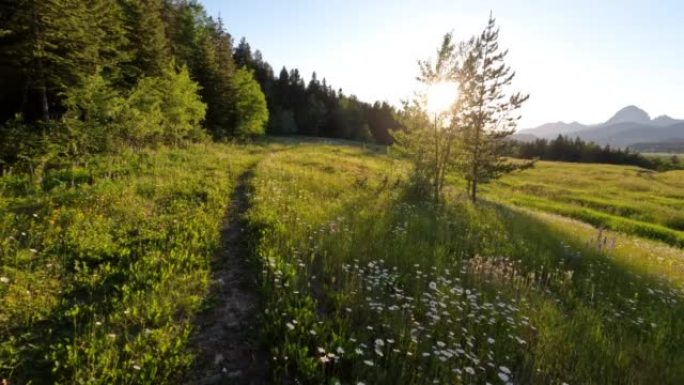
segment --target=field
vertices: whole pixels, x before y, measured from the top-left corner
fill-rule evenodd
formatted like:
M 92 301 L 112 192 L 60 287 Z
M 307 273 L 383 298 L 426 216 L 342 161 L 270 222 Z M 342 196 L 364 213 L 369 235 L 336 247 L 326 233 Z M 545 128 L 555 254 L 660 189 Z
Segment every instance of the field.
M 628 167 L 540 162 L 537 167 L 505 178 L 487 187 L 480 205 L 467 203 L 454 187 L 446 204 L 436 207 L 415 197 L 407 185 L 408 166 L 381 148 L 315 141 L 275 141 L 251 145 L 199 145 L 177 150 L 159 150 L 96 158 L 85 164 L 48 171 L 39 185 L 20 175 L 0 178 L 0 375 L 18 383 L 178 383 L 192 366 L 195 353 L 188 342 L 196 330 L 192 317 L 206 307 L 212 258 L 218 245 L 220 224 L 238 178 L 249 170 L 245 238 L 259 284 L 261 341 L 269 359 L 271 383 L 410 384 L 681 384 L 684 380 L 684 287 L 683 172 L 654 173 Z
M 633 167 L 552 162 L 539 162 L 533 170 L 509 176 L 500 181 L 489 189 L 494 199 L 502 198 L 508 203 L 555 213 L 578 219 L 597 226 L 655 239 L 676 246 L 684 246 L 684 170 L 657 172 Z

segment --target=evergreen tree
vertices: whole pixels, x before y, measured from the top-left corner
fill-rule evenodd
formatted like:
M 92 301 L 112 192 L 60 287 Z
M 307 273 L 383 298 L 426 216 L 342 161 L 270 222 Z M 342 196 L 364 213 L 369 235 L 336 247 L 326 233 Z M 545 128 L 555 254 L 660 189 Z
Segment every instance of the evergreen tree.
M 235 113 L 237 100 L 234 93 L 233 80 L 235 73 L 235 66 L 232 55 L 232 38 L 222 30 L 220 24 L 210 21 L 206 28 L 205 32 L 202 36 L 199 48 L 198 62 L 195 69 L 196 78 L 202 87 L 201 91 L 202 99 L 208 106 L 205 126 L 215 138 L 223 138 L 230 135 L 238 124 Z
M 233 83 L 234 96 L 236 101 L 235 117 L 236 123 L 233 134 L 237 136 L 248 136 L 263 135 L 268 121 L 268 111 L 264 94 L 261 90 L 259 83 L 255 80 L 251 71 L 245 68 L 241 68 L 236 71 Z
M 162 0 L 120 0 L 125 17 L 127 37 L 129 41 L 129 49 L 132 55 L 131 63 L 125 69 L 125 76 L 131 84 L 140 76 L 160 76 L 170 61 L 171 57 L 162 17 L 163 5 Z
M 13 0 L 2 5 L 2 12 L 6 28 L 0 37 L 1 55 L 4 59 L 3 68 L 8 73 L 18 75 L 19 80 L 12 83 L 12 87 L 2 92 L 22 102 L 9 108 L 21 111 L 27 120 L 49 120 L 53 108 L 58 113 L 62 113 L 61 93 L 70 87 L 78 84 L 86 77 L 102 71 L 108 76 L 116 77 L 118 66 L 127 56 L 123 46 L 126 42 L 123 30 L 120 10 L 117 4 L 102 0 L 75 1 L 57 0 Z M 6 118 L 10 112 L 6 110 L 3 114 Z
M 530 96 L 517 93 L 507 94 L 506 89 L 511 83 L 515 74 L 505 62 L 507 51 L 500 49 L 498 44 L 499 30 L 495 24 L 495 19 L 490 15 L 487 26 L 481 34 L 468 42 L 466 56 L 457 73 L 460 90 L 459 110 L 452 120 L 461 127 L 462 155 L 459 170 L 467 182 L 469 198 L 476 202 L 479 185 L 525 166 L 509 162 L 503 157 L 507 143 L 506 139 L 515 132 L 519 116 L 514 114 Z
M 249 44 L 243 36 L 240 41 L 237 47 L 235 48 L 234 57 L 235 64 L 239 67 L 245 67 L 252 68 L 254 60 L 252 56 L 251 48 Z

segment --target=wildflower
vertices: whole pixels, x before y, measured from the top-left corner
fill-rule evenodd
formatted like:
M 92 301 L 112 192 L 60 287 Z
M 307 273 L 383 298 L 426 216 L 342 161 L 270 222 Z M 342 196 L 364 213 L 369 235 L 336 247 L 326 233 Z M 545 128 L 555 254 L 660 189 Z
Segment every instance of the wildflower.
M 469 374 L 474 375 L 475 373 L 474 369 L 473 368 L 468 366 L 467 368 L 466 366 L 464 370 Z
M 141 368 L 139 365 L 135 364 L 134 366 L 133 364 L 133 369 L 138 370 L 138 371 L 142 369 Z
M 499 371 L 498 376 L 503 382 L 508 382 L 509 378 L 509 377 L 506 373 L 500 372 Z
M 10 281 L 10 279 L 6 277 L 2 276 L 4 277 L 0 277 L 0 282 L 5 283 L 3 284 L 8 284 Z
M 505 366 L 499 366 L 499 370 L 502 372 L 503 372 L 507 374 L 511 374 L 511 373 L 510 369 Z
M 432 290 L 436 290 L 437 286 L 437 284 L 433 281 L 431 281 L 428 286 Z
M 341 347 L 337 347 L 336 350 L 337 353 L 341 355 L 345 353 L 344 349 Z
M 365 360 L 362 362 L 366 365 L 371 367 L 375 365 L 374 364 L 373 361 L 369 360 Z
M 287 328 L 290 330 L 294 330 L 295 326 L 291 323 L 289 322 L 287 323 L 286 324 Z

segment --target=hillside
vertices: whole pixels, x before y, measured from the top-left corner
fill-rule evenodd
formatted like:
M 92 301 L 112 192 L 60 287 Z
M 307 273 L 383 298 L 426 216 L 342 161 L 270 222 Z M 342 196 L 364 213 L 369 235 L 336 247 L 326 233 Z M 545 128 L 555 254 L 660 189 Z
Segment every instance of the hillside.
M 624 148 L 636 143 L 649 142 L 665 142 L 673 139 L 684 140 L 684 121 L 671 118 L 667 116 L 660 116 L 653 119 L 644 111 L 635 106 L 629 106 L 622 109 L 603 123 L 591 125 L 585 125 L 575 122 L 569 124 L 562 122 L 545 124 L 535 128 L 520 130 L 516 135 L 520 140 L 527 141 L 534 140 L 530 137 L 552 139 L 560 134 L 572 137 L 578 137 L 586 141 L 591 141 L 601 145 L 607 145 Z

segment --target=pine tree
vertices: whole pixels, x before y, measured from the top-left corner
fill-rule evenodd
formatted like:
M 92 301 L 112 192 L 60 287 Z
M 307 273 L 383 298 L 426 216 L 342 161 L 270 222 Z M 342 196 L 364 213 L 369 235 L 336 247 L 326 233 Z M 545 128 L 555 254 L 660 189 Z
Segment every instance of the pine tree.
M 163 5 L 162 0 L 120 0 L 125 17 L 127 37 L 129 42 L 129 49 L 132 55 L 131 63 L 125 69 L 125 76 L 132 85 L 139 76 L 161 76 L 167 64 L 171 61 L 171 57 L 162 17 Z
M 117 4 L 102 0 L 75 1 L 61 0 L 13 0 L 2 5 L 2 15 L 10 15 L 5 21 L 5 30 L 0 38 L 2 50 L 1 55 L 6 61 L 3 65 L 9 73 L 17 74 L 21 79 L 22 89 L 9 89 L 2 92 L 18 93 L 14 98 L 22 100 L 20 109 L 28 121 L 39 120 L 49 120 L 52 108 L 62 113 L 61 93 L 67 89 L 80 83 L 83 79 L 100 71 L 104 71 L 109 76 L 114 76 L 119 63 L 125 60 L 126 55 L 122 48 L 125 43 L 119 9 Z
M 505 62 L 507 51 L 500 49 L 498 44 L 499 30 L 496 26 L 494 17 L 490 16 L 487 26 L 480 35 L 471 39 L 467 45 L 467 54 L 463 63 L 458 72 L 458 79 L 461 89 L 460 108 L 453 121 L 461 127 L 463 150 L 459 169 L 467 182 L 468 195 L 474 203 L 477 199 L 479 185 L 520 168 L 530 166 L 511 163 L 503 157 L 507 143 L 506 139 L 514 133 L 520 116 L 515 113 L 529 97 L 518 92 L 509 95 L 506 90 L 516 75 Z
M 237 47 L 235 48 L 234 57 L 235 64 L 239 67 L 245 67 L 252 68 L 254 60 L 252 54 L 251 48 L 249 44 L 243 36 L 240 41 Z
M 208 106 L 205 125 L 215 138 L 224 138 L 232 133 L 237 123 L 235 112 L 236 99 L 234 94 L 233 81 L 235 74 L 235 65 L 232 54 L 232 38 L 222 30 L 221 24 L 211 21 L 203 33 L 199 47 L 198 61 L 195 67 L 195 76 L 202 88 L 200 92 L 203 100 Z

